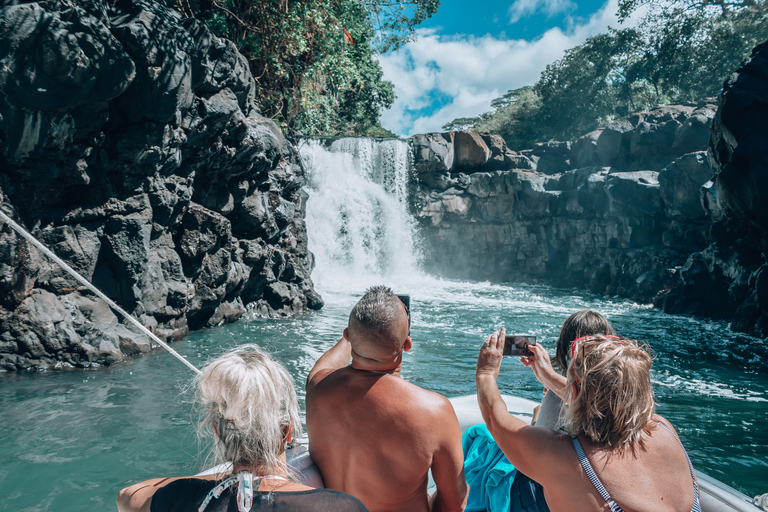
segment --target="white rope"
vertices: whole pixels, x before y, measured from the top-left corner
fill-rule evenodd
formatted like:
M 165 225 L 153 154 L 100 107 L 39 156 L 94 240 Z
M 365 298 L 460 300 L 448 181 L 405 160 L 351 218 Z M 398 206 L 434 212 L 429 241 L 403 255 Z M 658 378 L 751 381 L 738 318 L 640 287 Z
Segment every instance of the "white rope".
M 4 221 L 25 239 L 59 265 L 78 281 L 107 303 L 110 307 L 122 315 L 125 319 L 129 321 L 148 337 L 170 353 L 179 360 L 199 375 L 203 373 L 202 372 L 144 326 L 134 317 L 125 311 L 113 301 L 100 291 L 93 285 L 45 246 L 9 217 L 0 209 L 0 218 Z

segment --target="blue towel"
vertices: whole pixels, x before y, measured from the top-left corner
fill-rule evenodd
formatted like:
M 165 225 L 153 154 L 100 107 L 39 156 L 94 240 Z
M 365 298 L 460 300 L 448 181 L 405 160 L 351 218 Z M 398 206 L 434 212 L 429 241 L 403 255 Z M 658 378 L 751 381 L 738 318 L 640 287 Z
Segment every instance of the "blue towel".
M 508 460 L 496 443 L 484 423 L 470 427 L 464 435 L 463 444 L 465 475 L 466 480 L 470 487 L 466 510 L 468 512 L 484 511 L 493 512 L 510 512 L 510 492 L 517 470 Z

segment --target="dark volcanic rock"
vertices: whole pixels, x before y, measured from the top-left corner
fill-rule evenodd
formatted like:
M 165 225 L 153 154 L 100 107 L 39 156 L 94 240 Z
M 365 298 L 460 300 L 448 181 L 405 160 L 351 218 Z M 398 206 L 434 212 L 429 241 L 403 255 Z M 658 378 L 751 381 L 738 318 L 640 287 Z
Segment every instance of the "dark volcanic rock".
M 714 114 L 714 105 L 707 101 L 696 104 L 666 106 L 618 120 L 603 129 L 592 132 L 574 142 L 551 142 L 514 154 L 486 134 L 429 134 L 411 138 L 416 153 L 430 140 L 454 141 L 463 140 L 465 145 L 479 146 L 480 137 L 491 154 L 466 150 L 477 158 L 465 157 L 463 166 L 447 167 L 442 159 L 430 164 L 430 153 L 422 148 L 415 174 L 418 182 L 411 187 L 413 210 L 420 222 L 428 266 L 448 276 L 470 279 L 535 282 L 564 287 L 586 287 L 598 293 L 615 294 L 645 302 L 659 300 L 674 285 L 689 254 L 703 250 L 711 243 L 708 232 L 713 193 L 706 186 L 713 174 L 705 157 L 708 125 Z M 489 163 L 504 153 L 504 165 Z
M 615 294 L 654 304 L 666 311 L 729 320 L 733 329 L 768 337 L 768 106 L 768 45 L 767 41 L 726 81 L 717 108 L 712 101 L 665 106 L 619 119 L 571 143 L 547 143 L 517 154 L 533 164 L 529 167 L 511 163 L 511 152 L 506 152 L 507 165 L 488 173 L 487 161 L 459 169 L 434 166 L 428 180 L 421 180 L 413 189 L 412 207 L 421 224 L 428 266 L 449 276 L 473 279 L 536 282 L 569 287 L 586 287 L 598 293 Z M 430 166 L 425 155 L 421 167 Z
M 713 243 L 705 251 L 694 253 L 680 270 L 679 278 L 667 295 L 656 302 L 668 312 L 684 312 L 729 319 L 734 329 L 766 337 L 768 333 L 768 260 L 768 167 L 768 45 L 767 41 L 756 48 L 750 58 L 725 82 L 718 110 L 712 125 L 709 156 L 715 172 L 714 185 L 710 184 L 702 196 L 706 208 L 716 216 L 712 227 Z
M 286 315 L 323 306 L 309 279 L 312 264 L 304 221 L 304 176 L 294 150 L 271 120 L 261 117 L 254 102 L 255 85 L 246 61 L 231 42 L 215 37 L 199 20 L 185 18 L 162 3 L 146 0 L 93 2 L 53 2 L 10 5 L 0 10 L 0 207 L 83 275 L 162 338 L 179 339 L 195 328 L 234 321 L 250 310 L 264 316 Z M 77 366 L 110 363 L 149 350 L 149 340 L 124 325 L 107 306 L 3 224 L 0 237 L 0 370 L 47 367 L 61 363 Z

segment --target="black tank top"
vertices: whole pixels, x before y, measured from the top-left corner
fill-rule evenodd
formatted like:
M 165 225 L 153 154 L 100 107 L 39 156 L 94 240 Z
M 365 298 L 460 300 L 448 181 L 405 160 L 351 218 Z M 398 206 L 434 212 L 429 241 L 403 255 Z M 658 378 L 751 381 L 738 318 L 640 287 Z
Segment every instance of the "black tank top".
M 314 490 L 291 492 L 254 492 L 252 512 L 267 510 L 274 512 L 369 512 L 359 499 L 337 491 L 325 489 L 312 489 Z M 192 478 L 173 481 L 157 491 L 151 501 L 150 512 L 197 512 L 200 505 L 207 495 L 219 482 Z M 237 512 L 237 498 L 232 489 L 226 489 L 218 499 L 214 499 L 209 503 L 204 512 Z

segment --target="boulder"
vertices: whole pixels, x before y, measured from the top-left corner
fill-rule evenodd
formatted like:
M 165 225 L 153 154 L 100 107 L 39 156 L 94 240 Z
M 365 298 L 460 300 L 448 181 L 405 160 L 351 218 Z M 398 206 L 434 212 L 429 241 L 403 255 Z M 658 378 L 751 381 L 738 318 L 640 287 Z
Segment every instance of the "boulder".
M 571 147 L 571 151 L 568 159 L 571 168 L 581 168 L 600 165 L 600 158 L 597 149 L 597 142 L 603 130 L 595 130 L 580 138 L 573 143 Z
M 414 157 L 414 170 L 418 176 L 431 173 L 441 173 L 450 172 L 453 168 L 454 160 L 453 137 L 453 132 L 451 133 L 433 133 L 417 135 L 409 139 L 412 149 Z
M 480 134 L 472 132 L 461 131 L 453 132 L 454 165 L 457 170 L 464 170 L 478 168 L 484 168 L 485 164 L 490 160 L 492 153 Z

